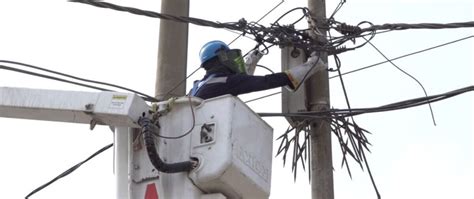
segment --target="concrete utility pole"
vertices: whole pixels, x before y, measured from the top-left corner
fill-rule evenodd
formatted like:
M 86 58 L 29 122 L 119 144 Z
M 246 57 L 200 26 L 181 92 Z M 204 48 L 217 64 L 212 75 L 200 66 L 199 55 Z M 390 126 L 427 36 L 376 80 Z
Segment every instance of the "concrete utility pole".
M 183 96 L 186 92 L 186 84 L 182 84 L 167 96 L 164 96 L 185 78 L 186 78 L 187 54 L 188 40 L 188 23 L 183 23 L 175 22 L 168 20 L 161 20 L 160 23 L 159 50 L 158 48 L 158 63 L 156 77 L 155 95 L 158 99 L 163 100 L 175 96 Z M 187 17 L 189 16 L 189 0 L 163 0 L 161 6 L 161 13 Z
M 312 124 L 311 129 L 311 183 L 312 199 L 334 199 L 333 176 L 332 158 L 331 137 L 331 130 L 328 122 L 324 120 L 317 120 L 315 119 Z M 312 76 L 306 83 L 306 94 L 309 111 L 317 111 L 328 110 L 330 106 L 329 83 L 328 72 L 326 71 L 321 71 Z M 312 18 L 321 21 L 326 19 L 326 10 L 325 0 L 308 0 L 308 5 Z M 327 63 L 327 54 L 321 53 L 319 57 Z M 326 30 L 321 30 L 322 34 L 326 35 Z M 312 35 L 314 39 L 318 39 L 316 35 Z

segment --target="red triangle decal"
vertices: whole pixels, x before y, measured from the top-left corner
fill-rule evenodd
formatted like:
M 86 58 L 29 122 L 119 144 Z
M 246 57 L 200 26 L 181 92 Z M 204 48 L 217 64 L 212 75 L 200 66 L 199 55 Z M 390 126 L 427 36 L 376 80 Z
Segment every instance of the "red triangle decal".
M 156 183 L 150 183 L 152 184 L 148 184 L 146 189 L 145 198 L 143 199 L 159 199 L 157 190 L 155 184 Z

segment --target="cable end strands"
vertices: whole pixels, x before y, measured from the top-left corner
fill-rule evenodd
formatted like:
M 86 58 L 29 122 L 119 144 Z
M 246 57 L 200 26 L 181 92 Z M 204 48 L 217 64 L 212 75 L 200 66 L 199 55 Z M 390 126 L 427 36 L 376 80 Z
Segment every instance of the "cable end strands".
M 371 145 L 364 133 L 370 133 L 370 132 L 358 126 L 354 121 L 352 122 L 348 119 L 342 116 L 338 116 L 332 115 L 334 116 L 326 119 L 329 123 L 332 132 L 337 138 L 342 154 L 342 162 L 341 167 L 345 166 L 350 177 L 352 178 L 351 170 L 348 161 L 348 156 L 352 158 L 360 167 L 362 170 L 366 169 L 372 182 L 373 187 L 379 199 L 380 195 L 369 166 L 365 153 L 370 151 L 368 147 Z M 311 155 L 309 154 L 311 141 L 310 143 L 311 128 L 318 128 L 317 125 L 312 125 L 311 119 L 306 119 L 294 126 L 290 126 L 277 140 L 280 140 L 280 144 L 276 156 L 282 155 L 284 166 L 288 157 L 291 159 L 292 169 L 293 176 L 295 181 L 296 179 L 299 161 L 304 171 L 308 168 L 309 181 L 311 179 L 311 168 L 309 168 L 311 163 Z

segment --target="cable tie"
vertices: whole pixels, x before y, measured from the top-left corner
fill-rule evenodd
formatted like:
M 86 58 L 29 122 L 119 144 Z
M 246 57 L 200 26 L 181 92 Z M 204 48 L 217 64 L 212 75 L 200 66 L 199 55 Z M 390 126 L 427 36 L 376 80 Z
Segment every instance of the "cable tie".
M 236 25 L 242 29 L 246 27 L 247 25 L 247 20 L 246 22 L 245 18 L 241 18 L 238 22 L 237 24 L 239 25 Z

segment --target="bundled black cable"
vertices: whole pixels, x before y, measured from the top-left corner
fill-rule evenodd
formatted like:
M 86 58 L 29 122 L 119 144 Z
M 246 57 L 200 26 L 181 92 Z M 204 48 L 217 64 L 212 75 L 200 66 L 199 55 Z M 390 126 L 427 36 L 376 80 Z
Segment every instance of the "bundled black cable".
M 289 47 L 289 46 L 303 49 L 309 52 L 316 51 L 323 51 L 333 55 L 335 47 L 316 41 L 310 37 L 306 29 L 296 29 L 294 25 L 305 18 L 309 18 L 309 13 L 307 8 L 296 8 L 289 11 L 282 16 L 269 27 L 264 26 L 255 22 L 248 22 L 244 19 L 242 19 L 237 22 L 231 22 L 223 23 L 190 17 L 177 16 L 129 7 L 121 6 L 106 2 L 94 0 L 68 0 L 71 2 L 86 4 L 102 8 L 105 8 L 154 18 L 158 18 L 164 20 L 169 20 L 182 23 L 188 23 L 196 25 L 237 31 L 242 32 L 243 35 L 251 35 L 259 43 L 266 46 L 266 50 L 272 46 Z M 289 13 L 297 10 L 303 10 L 302 17 L 291 24 L 287 25 L 278 24 L 278 21 Z
M 5 60 L 0 60 L 0 63 L 5 63 L 10 64 L 17 65 L 53 74 L 62 76 L 76 80 L 82 81 L 87 83 L 84 83 L 69 80 L 49 75 L 34 72 L 3 65 L 0 65 L 0 69 L 12 71 L 25 74 L 39 77 L 54 80 L 72 84 L 89 88 L 102 91 L 110 91 L 115 92 L 115 91 L 108 89 L 88 84 L 89 83 L 97 84 L 102 85 L 113 87 L 125 90 L 136 94 L 142 97 L 145 101 L 154 102 L 158 102 L 158 99 L 138 91 L 128 88 L 114 84 L 98 81 L 83 78 L 52 70 L 29 64 L 19 62 L 15 61 Z
M 105 151 L 113 146 L 113 144 L 110 144 L 102 148 L 93 154 L 91 156 L 70 168 L 51 180 L 37 188 L 28 194 L 25 198 L 26 199 L 50 185 L 60 179 L 70 174 L 80 167 L 85 163 L 101 153 Z
M 153 166 L 158 170 L 162 172 L 168 173 L 172 173 L 185 172 L 192 170 L 195 166 L 195 162 L 191 161 L 186 161 L 175 163 L 166 163 L 162 161 L 157 151 L 154 138 L 153 133 L 158 127 L 154 125 L 150 118 L 142 117 L 138 121 L 139 125 L 142 127 L 142 131 L 145 145 L 149 158 Z
M 397 102 L 376 107 L 364 108 L 340 109 L 333 109 L 325 111 L 313 111 L 293 113 L 258 113 L 258 115 L 262 117 L 282 116 L 289 117 L 287 116 L 297 117 L 326 118 L 332 118 L 347 117 L 369 113 L 373 113 L 391 111 L 399 110 L 423 105 L 447 99 L 464 93 L 474 91 L 474 86 L 468 86 L 466 87 L 439 94 L 426 97 L 421 97 Z

